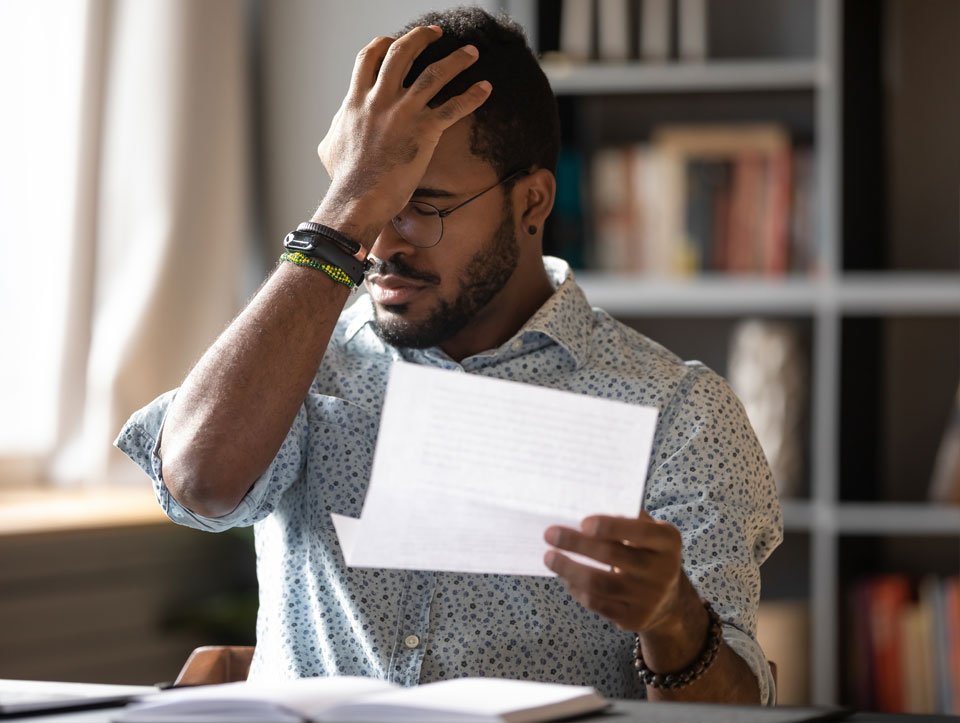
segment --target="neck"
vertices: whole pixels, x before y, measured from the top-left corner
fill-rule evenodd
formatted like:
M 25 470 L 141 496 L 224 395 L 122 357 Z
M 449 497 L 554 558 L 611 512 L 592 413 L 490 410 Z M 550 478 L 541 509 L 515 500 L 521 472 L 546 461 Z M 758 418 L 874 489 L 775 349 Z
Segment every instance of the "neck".
M 498 347 L 516 333 L 540 308 L 554 292 L 542 261 L 542 257 L 538 257 L 534 263 L 520 264 L 504 287 L 472 321 L 453 337 L 442 343 L 440 347 L 450 358 L 458 362 L 477 353 Z

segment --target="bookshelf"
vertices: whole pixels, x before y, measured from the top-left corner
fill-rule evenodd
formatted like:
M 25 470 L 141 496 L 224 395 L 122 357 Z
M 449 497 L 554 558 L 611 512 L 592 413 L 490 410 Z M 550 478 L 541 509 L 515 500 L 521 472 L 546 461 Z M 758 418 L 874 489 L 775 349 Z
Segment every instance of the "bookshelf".
M 659 122 L 712 119 L 738 122 L 758 116 L 784 122 L 794 134 L 810 138 L 816 159 L 817 267 L 813 272 L 770 276 L 712 273 L 681 277 L 611 273 L 586 268 L 577 275 L 590 301 L 640 329 L 668 329 L 691 348 L 701 345 L 703 359 L 723 357 L 722 333 L 738 318 L 759 317 L 800 324 L 808 340 L 810 377 L 807 482 L 803 495 L 783 500 L 786 543 L 764 568 L 765 588 L 777 598 L 803 599 L 809 606 L 809 649 L 806 654 L 811 703 L 852 703 L 843 682 L 846 660 L 843 600 L 848 579 L 862 571 L 952 574 L 960 573 L 960 509 L 924 503 L 928 459 L 922 459 L 914 478 L 870 487 L 863 481 L 870 472 L 883 472 L 883 447 L 904 448 L 907 422 L 896 422 L 908 381 L 895 378 L 899 369 L 921 374 L 927 393 L 952 399 L 960 374 L 960 258 L 931 251 L 934 263 L 912 262 L 902 239 L 887 238 L 882 215 L 888 193 L 897 193 L 896 185 L 881 189 L 886 168 L 870 154 L 883 149 L 885 128 L 868 117 L 883 104 L 875 91 L 859 89 L 880 78 L 886 23 L 897 23 L 903 0 L 819 0 L 815 2 L 738 0 L 727 5 L 707 0 L 711 22 L 721 6 L 740 12 L 753 7 L 767 19 L 781 13 L 780 29 L 794 24 L 803 38 L 771 31 L 783 46 L 758 55 L 756 29 L 745 31 L 745 57 L 736 57 L 736 32 L 725 22 L 722 56 L 695 61 L 567 62 L 548 54 L 543 64 L 566 118 L 577 128 L 565 142 L 579 144 L 587 155 L 606 142 L 625 142 L 632 130 L 641 137 Z M 550 51 L 549 39 L 540 37 L 544 10 L 533 0 L 511 0 L 503 5 L 530 30 L 532 43 Z M 927 376 L 919 363 L 902 361 L 904 343 L 919 338 L 945 353 Z M 934 236 L 927 245 L 952 244 L 960 256 L 954 205 L 951 236 Z M 928 430 L 937 428 L 939 411 L 927 409 L 917 425 Z M 862 471 L 854 469 L 865 450 L 873 459 Z M 908 557 L 894 552 L 899 545 L 916 553 Z M 885 402 L 861 402 L 886 394 Z M 859 427 L 884 426 L 861 434 Z

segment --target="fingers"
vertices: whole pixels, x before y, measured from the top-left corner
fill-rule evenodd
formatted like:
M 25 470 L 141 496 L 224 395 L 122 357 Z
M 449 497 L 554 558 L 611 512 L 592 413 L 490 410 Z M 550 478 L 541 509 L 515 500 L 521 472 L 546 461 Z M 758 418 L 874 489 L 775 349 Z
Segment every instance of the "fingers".
M 562 553 L 552 550 L 545 553 L 544 561 L 548 568 L 555 572 L 563 579 L 570 590 L 587 591 L 596 596 L 624 600 L 629 600 L 636 596 L 639 581 L 621 574 L 604 570 L 577 562 Z
M 399 89 L 404 79 L 409 72 L 415 60 L 426 47 L 442 35 L 442 29 L 437 26 L 418 26 L 393 42 L 387 51 L 382 64 L 377 82 L 390 89 Z
M 356 58 L 349 94 L 356 99 L 365 95 L 374 88 L 386 90 L 388 97 L 401 90 L 403 81 L 419 54 L 443 33 L 438 26 L 420 26 L 398 39 L 386 37 L 377 37 L 361 50 Z M 479 53 L 475 46 L 467 45 L 426 67 L 409 89 L 407 96 L 424 107 L 439 90 L 477 60 Z M 491 83 L 484 80 L 474 84 L 463 93 L 450 99 L 430 112 L 443 130 L 474 111 L 486 101 L 492 91 Z
M 660 553 L 626 546 L 623 542 L 597 538 L 566 527 L 554 526 L 547 529 L 544 536 L 547 542 L 560 549 L 575 552 L 629 573 L 639 575 L 654 562 L 652 556 Z
M 473 112 L 485 102 L 492 92 L 492 86 L 489 82 L 484 80 L 476 83 L 463 93 L 448 100 L 434 110 L 435 117 L 441 121 L 444 128 L 448 127 Z
M 376 82 L 380 69 L 388 50 L 397 39 L 390 37 L 377 37 L 360 50 L 356 58 L 350 85 L 350 93 L 356 95 L 363 95 L 372 88 Z
M 679 532 L 670 524 L 656 521 L 644 512 L 637 519 L 599 515 L 585 518 L 579 530 L 561 526 L 548 527 L 543 538 L 557 549 L 547 550 L 544 556 L 544 564 L 562 579 L 572 597 L 585 607 L 609 619 L 622 629 L 638 631 L 645 629 L 673 598 L 678 582 L 682 577 L 682 542 Z M 610 566 L 607 570 L 575 561 L 559 550 L 576 553 Z
M 679 549 L 682 539 L 676 528 L 666 522 L 656 521 L 644 511 L 639 518 L 620 517 L 597 515 L 585 518 L 580 527 L 584 534 L 595 538 L 624 543 L 631 546 L 663 551 Z
M 562 579 L 571 597 L 583 606 L 607 618 L 623 630 L 639 631 L 645 629 L 661 604 L 664 596 L 664 582 L 669 576 L 666 571 L 646 570 L 643 577 L 603 570 L 576 562 L 559 551 L 551 550 L 544 555 L 544 563 Z
M 477 60 L 480 53 L 474 45 L 466 45 L 452 52 L 445 57 L 425 67 L 413 83 L 410 89 L 412 95 L 420 97 L 424 103 L 428 101 L 445 85 Z

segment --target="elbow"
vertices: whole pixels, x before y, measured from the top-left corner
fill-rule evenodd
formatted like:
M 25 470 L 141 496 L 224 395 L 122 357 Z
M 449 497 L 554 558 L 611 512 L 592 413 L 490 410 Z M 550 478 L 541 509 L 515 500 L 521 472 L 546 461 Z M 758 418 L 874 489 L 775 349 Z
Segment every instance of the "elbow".
M 228 514 L 236 509 L 249 487 L 229 483 L 223 476 L 223 466 L 212 460 L 205 460 L 188 450 L 174 447 L 169 450 L 163 448 L 161 459 L 161 472 L 165 486 L 176 501 L 192 512 L 203 517 L 214 518 L 221 517 Z

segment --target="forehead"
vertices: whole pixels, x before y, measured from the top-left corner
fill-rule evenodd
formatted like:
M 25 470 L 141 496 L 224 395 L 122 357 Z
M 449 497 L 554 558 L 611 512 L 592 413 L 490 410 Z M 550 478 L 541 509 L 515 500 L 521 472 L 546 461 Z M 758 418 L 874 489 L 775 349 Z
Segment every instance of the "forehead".
M 473 125 L 472 118 L 468 116 L 447 129 L 442 134 L 420 185 L 425 187 L 454 189 L 473 183 L 495 182 L 498 177 L 493 166 L 473 154 L 470 149 Z

